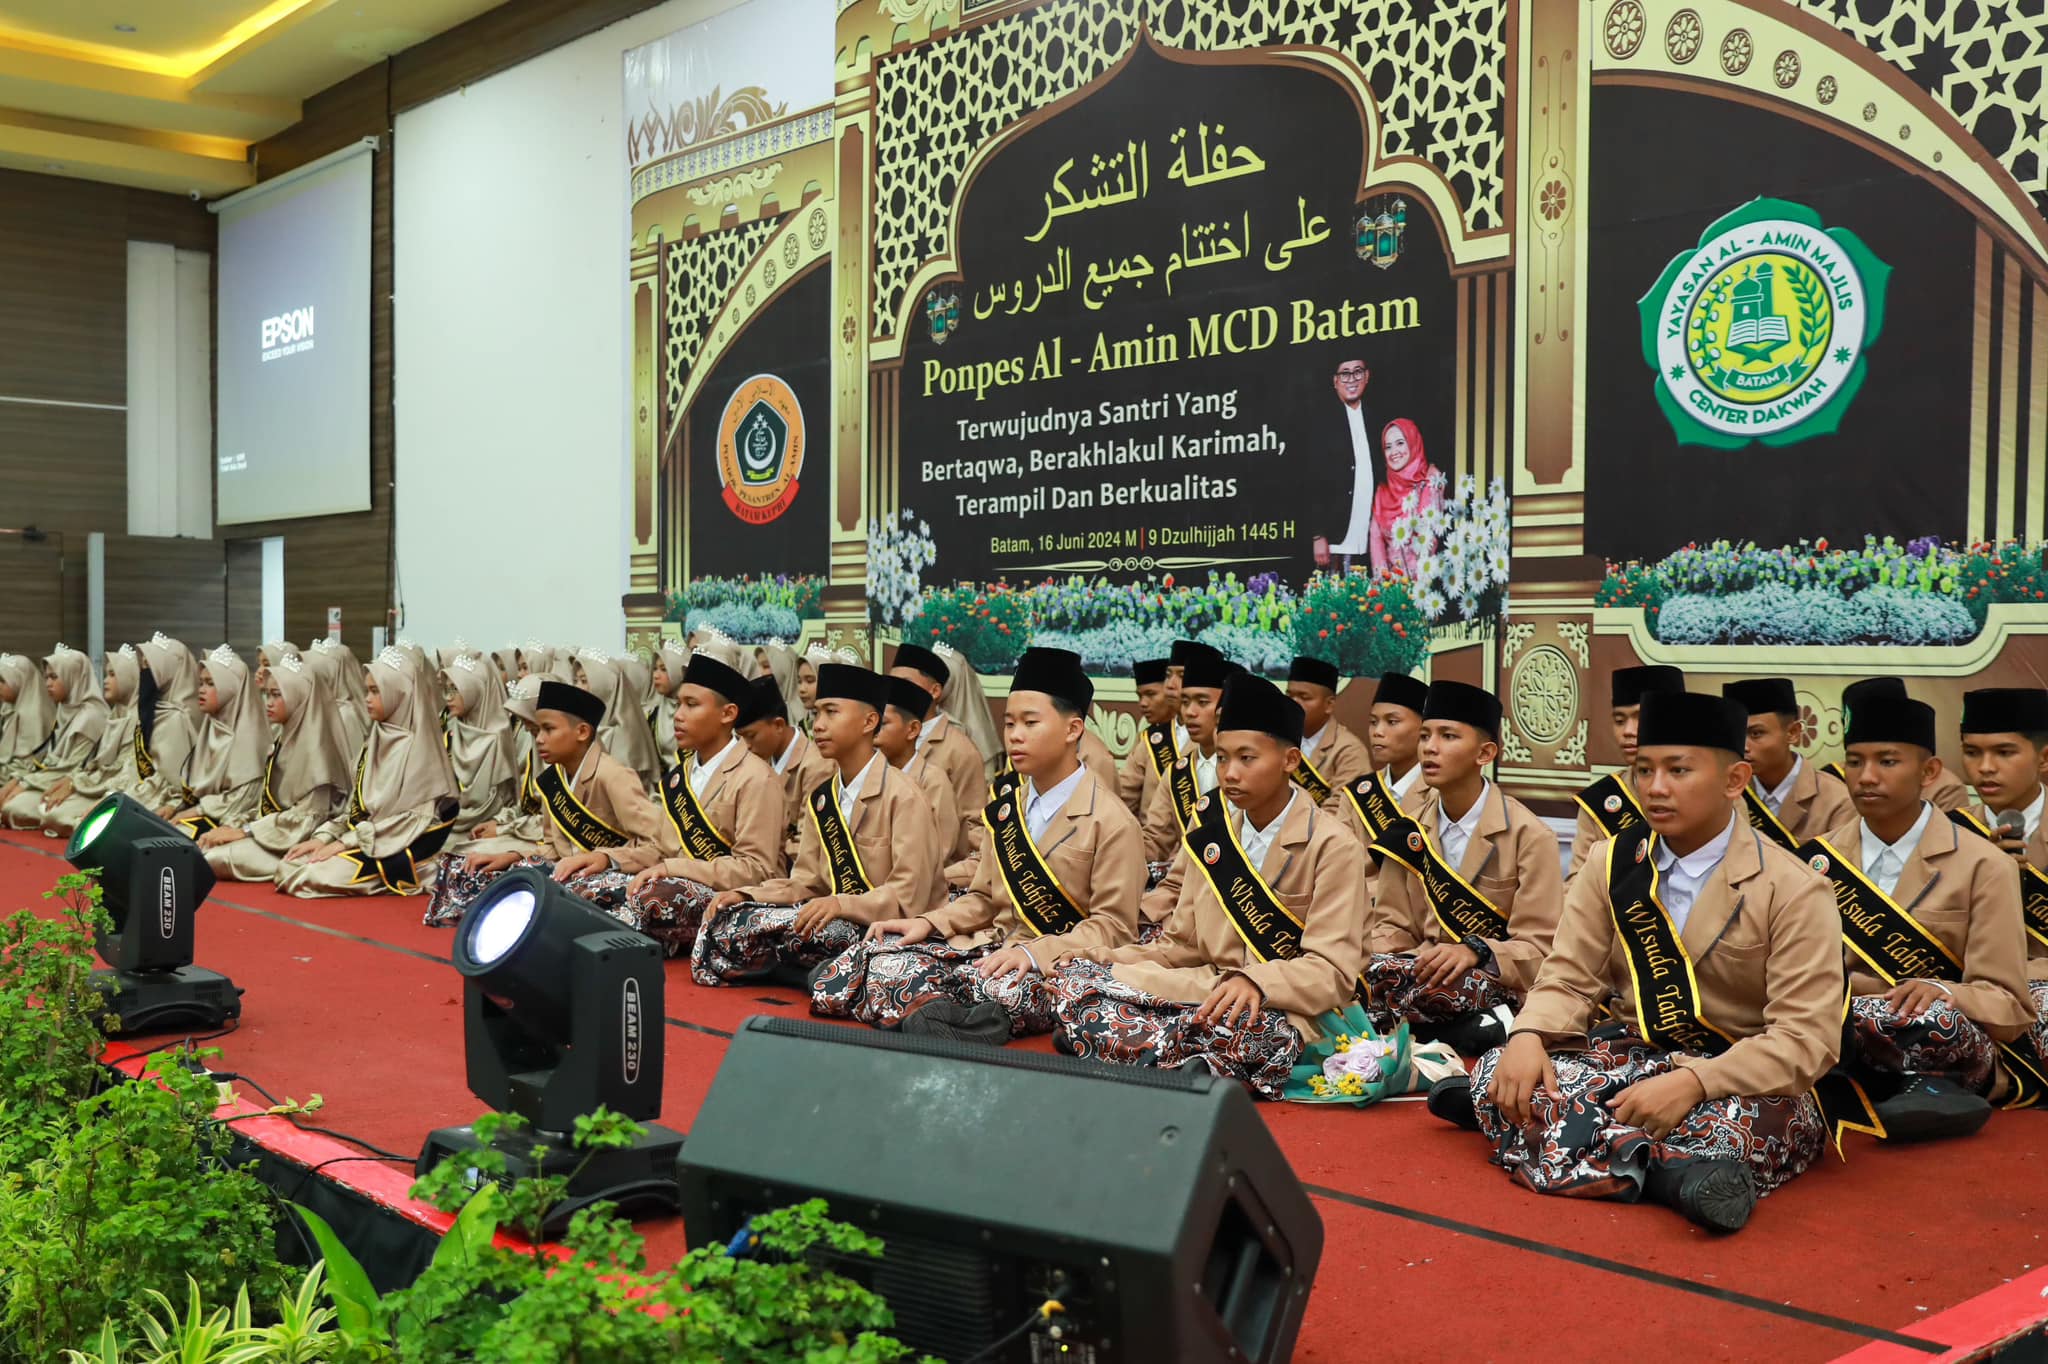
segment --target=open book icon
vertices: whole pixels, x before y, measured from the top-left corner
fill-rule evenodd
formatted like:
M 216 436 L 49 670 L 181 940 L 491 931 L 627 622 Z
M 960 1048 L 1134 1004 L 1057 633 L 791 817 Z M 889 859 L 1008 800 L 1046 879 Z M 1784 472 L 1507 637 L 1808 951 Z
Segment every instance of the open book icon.
M 1788 324 L 1784 317 L 1775 315 L 1744 318 L 1731 323 L 1727 337 L 1728 345 L 1746 347 L 1788 342 L 1790 338 Z

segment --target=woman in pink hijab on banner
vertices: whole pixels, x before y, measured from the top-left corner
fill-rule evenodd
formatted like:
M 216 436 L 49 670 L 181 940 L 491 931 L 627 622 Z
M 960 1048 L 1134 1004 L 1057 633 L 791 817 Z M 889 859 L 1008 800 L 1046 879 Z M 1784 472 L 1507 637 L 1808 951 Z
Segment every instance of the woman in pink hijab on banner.
M 1424 547 L 1412 541 L 1404 547 L 1396 542 L 1395 529 L 1405 518 L 1440 504 L 1441 490 L 1433 480 L 1436 470 L 1428 463 L 1420 430 L 1412 420 L 1397 417 L 1384 428 L 1381 445 L 1386 481 L 1375 491 L 1369 540 L 1370 560 L 1375 577 L 1394 570 L 1414 580 Z M 1413 494 L 1416 503 L 1411 509 L 1405 502 Z

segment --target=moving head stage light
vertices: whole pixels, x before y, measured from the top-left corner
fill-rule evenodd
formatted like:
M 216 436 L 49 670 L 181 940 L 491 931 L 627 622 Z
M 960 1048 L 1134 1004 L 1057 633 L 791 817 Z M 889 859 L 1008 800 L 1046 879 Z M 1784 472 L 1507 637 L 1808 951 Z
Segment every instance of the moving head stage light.
M 242 990 L 225 976 L 193 965 L 194 914 L 213 889 L 215 877 L 193 839 L 124 793 L 105 799 L 78 826 L 65 854 L 72 867 L 98 876 L 113 929 L 97 936 L 96 950 L 112 969 L 94 972 L 93 980 L 124 1033 L 159 1031 L 188 1026 L 220 1027 L 240 1016 Z
M 526 1118 L 535 1131 L 501 1138 L 495 1145 L 508 1157 L 507 1178 L 570 1176 L 568 1193 L 547 1220 L 550 1233 L 591 1202 L 610 1200 L 630 1215 L 668 1215 L 679 1207 L 674 1168 L 683 1136 L 651 1122 L 660 1112 L 665 1040 L 665 962 L 658 942 L 623 925 L 532 867 L 504 873 L 468 908 L 458 926 L 451 961 L 463 976 L 467 1085 L 489 1107 Z M 602 1106 L 643 1124 L 648 1130 L 632 1148 L 591 1153 L 571 1149 L 575 1120 Z M 479 1147 L 474 1129 L 466 1126 L 431 1132 L 416 1167 L 423 1175 L 448 1155 Z

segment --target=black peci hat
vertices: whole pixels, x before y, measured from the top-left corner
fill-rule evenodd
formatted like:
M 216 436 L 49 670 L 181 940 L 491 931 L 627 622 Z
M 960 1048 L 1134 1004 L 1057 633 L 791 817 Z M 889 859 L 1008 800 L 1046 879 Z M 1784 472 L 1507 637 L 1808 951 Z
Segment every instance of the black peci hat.
M 1428 684 L 1405 673 L 1386 672 L 1380 677 L 1372 704 L 1392 704 L 1402 706 L 1419 714 L 1423 711 L 1429 689 Z
M 1493 693 L 1472 685 L 1446 680 L 1429 684 L 1422 711 L 1424 720 L 1443 720 L 1465 724 L 1482 731 L 1498 740 L 1502 711 L 1501 703 Z
M 1960 731 L 1964 734 L 2016 733 L 2024 735 L 2048 733 L 2048 688 L 1987 688 L 1964 693 Z
M 1861 700 L 1850 715 L 1844 738 L 1844 748 L 1864 744 L 1906 744 L 1916 746 L 1931 752 L 1936 748 L 1936 717 L 1934 709 L 1925 703 L 1910 698 L 1879 695 Z
M 906 643 L 899 646 L 891 667 L 906 667 L 921 672 L 943 687 L 950 679 L 950 668 L 936 653 L 919 645 Z
M 744 708 L 748 703 L 750 683 L 739 671 L 704 652 L 695 652 L 691 655 L 681 680 L 682 684 L 702 687 L 715 693 L 727 701 Z
M 1232 674 L 1241 670 L 1219 651 L 1210 646 L 1190 641 L 1176 641 L 1173 650 L 1173 662 L 1183 667 L 1182 687 L 1187 688 L 1221 688 Z
M 1162 658 L 1137 661 L 1133 663 L 1133 675 L 1135 686 L 1161 685 L 1167 681 L 1170 660 Z
M 1671 692 L 1652 691 L 1643 696 L 1637 736 L 1637 752 L 1654 747 L 1696 747 L 1724 750 L 1740 758 L 1746 750 L 1748 710 L 1739 702 L 1727 697 L 1681 691 Z
M 1249 673 L 1240 671 L 1229 680 L 1221 702 L 1217 724 L 1217 731 L 1248 730 L 1269 734 L 1288 746 L 1298 746 L 1303 738 L 1305 719 L 1301 706 L 1272 683 Z
M 821 702 L 827 699 L 848 699 L 865 704 L 880 712 L 889 700 L 886 678 L 868 669 L 848 664 L 826 663 L 817 665 L 816 699 Z
M 535 702 L 536 711 L 554 711 L 568 715 L 596 727 L 602 723 L 607 708 L 603 700 L 593 693 L 575 685 L 550 679 L 543 682 Z
M 1092 702 L 1093 688 L 1078 654 L 1068 650 L 1049 647 L 1030 647 L 1020 658 L 1011 683 L 1011 694 L 1022 691 L 1043 693 L 1052 697 L 1085 714 Z
M 929 691 L 913 681 L 897 677 L 885 677 L 886 701 L 889 706 L 901 710 L 921 722 L 927 718 L 934 703 Z
M 1747 715 L 1772 714 L 1797 714 L 1800 708 L 1792 679 L 1779 677 L 1740 680 L 1724 684 L 1722 696 L 1743 706 Z
M 748 686 L 748 694 L 736 723 L 736 728 L 742 728 L 760 721 L 773 718 L 787 720 L 787 704 L 775 679 L 771 675 L 751 680 Z
M 1681 669 L 1667 665 L 1645 665 L 1616 669 L 1611 676 L 1611 705 L 1616 708 L 1640 705 L 1647 695 L 1658 693 L 1680 693 L 1685 691 L 1686 680 Z
M 1297 656 L 1292 660 L 1288 676 L 1290 682 L 1299 681 L 1322 687 L 1333 692 L 1339 689 L 1341 682 L 1341 672 L 1334 663 L 1308 656 Z

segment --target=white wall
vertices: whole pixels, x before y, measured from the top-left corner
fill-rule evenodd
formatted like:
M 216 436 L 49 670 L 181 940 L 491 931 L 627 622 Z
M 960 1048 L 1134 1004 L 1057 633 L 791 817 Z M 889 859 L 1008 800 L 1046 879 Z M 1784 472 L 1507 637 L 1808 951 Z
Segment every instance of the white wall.
M 459 635 L 484 648 L 534 637 L 604 647 L 621 646 L 630 506 L 627 489 L 630 320 L 626 293 L 629 226 L 621 83 L 623 52 L 730 7 L 732 0 L 673 0 L 399 117 L 394 135 L 396 550 L 405 635 L 443 645 Z

